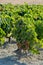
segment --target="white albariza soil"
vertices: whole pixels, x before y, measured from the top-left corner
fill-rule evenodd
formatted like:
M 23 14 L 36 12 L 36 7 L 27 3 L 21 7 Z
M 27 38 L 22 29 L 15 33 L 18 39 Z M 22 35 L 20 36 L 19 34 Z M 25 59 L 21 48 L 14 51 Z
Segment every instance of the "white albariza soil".
M 24 4 L 24 2 L 27 2 L 29 4 L 42 4 L 43 6 L 43 0 L 0 0 L 0 3 L 7 3 L 18 4 Z
M 43 65 L 43 49 L 41 52 L 40 50 L 40 55 L 35 55 L 34 53 L 34 55 L 29 53 L 25 54 L 27 53 L 20 53 L 20 51 L 14 51 L 17 50 L 17 46 L 15 42 L 11 42 L 10 44 L 6 42 L 6 44 L 2 47 L 0 47 L 0 65 Z

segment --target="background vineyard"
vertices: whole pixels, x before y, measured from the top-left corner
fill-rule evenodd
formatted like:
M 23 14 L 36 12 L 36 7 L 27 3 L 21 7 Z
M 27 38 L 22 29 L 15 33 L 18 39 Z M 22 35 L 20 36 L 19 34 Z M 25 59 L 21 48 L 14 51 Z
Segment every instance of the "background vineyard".
M 12 37 L 16 39 L 17 43 L 21 43 L 21 44 L 25 42 L 26 41 L 28 41 L 29 45 L 28 47 L 30 48 L 28 49 L 33 51 L 31 52 L 35 51 L 33 52 L 39 53 L 37 52 L 39 48 L 43 48 L 43 5 L 30 5 L 26 4 L 22 5 L 15 5 L 15 6 L 11 4 L 0 4 L 0 46 L 4 44 L 5 42 L 5 38 L 9 38 L 9 43 L 10 41 L 10 37 Z M 25 46 L 21 47 L 24 48 L 24 47 Z

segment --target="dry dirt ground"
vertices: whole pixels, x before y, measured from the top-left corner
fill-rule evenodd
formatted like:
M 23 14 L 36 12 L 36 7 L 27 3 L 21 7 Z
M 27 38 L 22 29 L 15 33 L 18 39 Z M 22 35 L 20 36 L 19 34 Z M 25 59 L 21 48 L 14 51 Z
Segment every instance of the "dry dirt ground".
M 34 53 L 34 55 L 28 52 L 27 54 L 25 53 L 20 53 L 20 51 L 15 52 L 16 49 L 17 51 L 17 46 L 16 42 L 12 41 L 14 42 L 11 41 L 10 45 L 7 41 L 6 44 L 4 46 L 0 47 L 0 65 L 43 65 L 43 51 L 41 49 L 40 54 L 41 55 L 35 55 Z
M 22 3 L 27 2 L 29 4 L 43 4 L 43 0 L 0 0 L 0 3 L 7 3 L 18 4 L 24 4 Z

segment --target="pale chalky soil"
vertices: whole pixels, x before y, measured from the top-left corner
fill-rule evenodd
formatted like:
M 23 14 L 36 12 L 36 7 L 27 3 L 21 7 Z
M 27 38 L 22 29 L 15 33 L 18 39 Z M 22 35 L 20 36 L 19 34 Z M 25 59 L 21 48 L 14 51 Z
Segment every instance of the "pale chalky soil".
M 0 3 L 7 3 L 18 4 L 24 4 L 24 2 L 27 2 L 29 4 L 42 4 L 43 6 L 43 0 L 0 0 Z
M 19 60 L 19 55 L 18 54 L 14 52 L 17 48 L 17 45 L 15 44 L 7 44 L 7 46 L 3 49 L 4 48 L 0 48 L 0 65 L 43 65 L 43 51 L 39 51 L 42 53 L 39 55 L 30 55 L 28 56 L 22 55 L 22 57 L 20 53 L 19 53 L 21 57 Z

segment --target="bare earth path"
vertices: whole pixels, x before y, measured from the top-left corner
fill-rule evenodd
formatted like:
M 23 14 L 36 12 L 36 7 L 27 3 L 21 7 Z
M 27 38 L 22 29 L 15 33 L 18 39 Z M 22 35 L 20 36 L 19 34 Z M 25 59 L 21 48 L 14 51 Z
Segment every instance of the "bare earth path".
M 27 2 L 29 4 L 43 4 L 43 0 L 0 0 L 0 3 L 7 3 L 18 4 L 24 4 L 22 3 Z
M 39 51 L 42 53 L 39 55 L 33 55 L 29 53 L 28 55 L 24 54 L 22 54 L 19 52 L 13 52 L 17 49 L 17 45 L 14 43 L 12 44 L 8 44 L 3 48 L 5 49 L 1 48 L 0 49 L 0 65 L 43 65 L 43 51 Z

